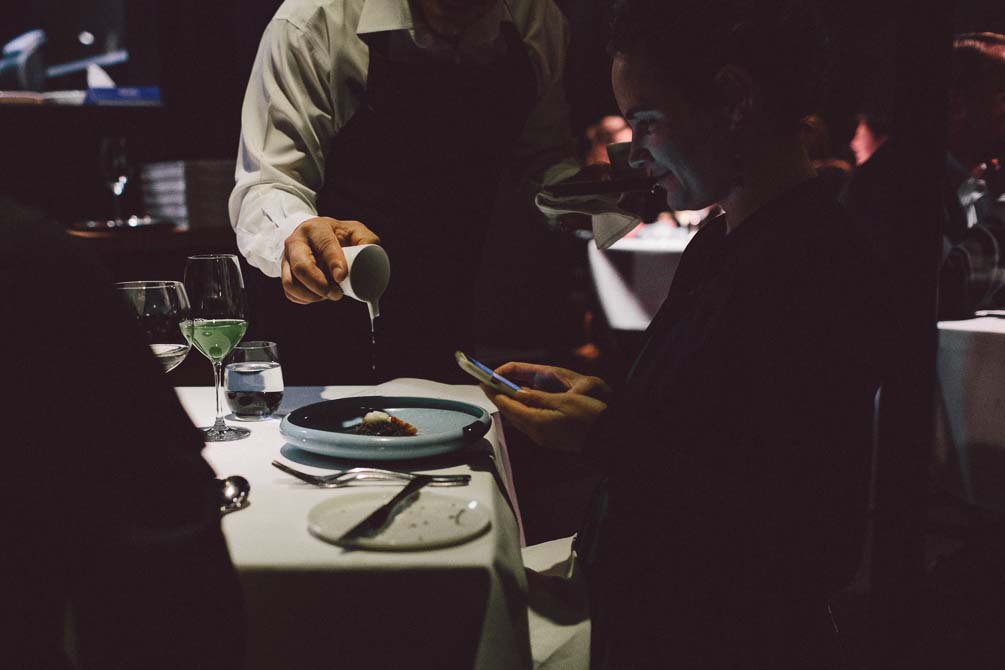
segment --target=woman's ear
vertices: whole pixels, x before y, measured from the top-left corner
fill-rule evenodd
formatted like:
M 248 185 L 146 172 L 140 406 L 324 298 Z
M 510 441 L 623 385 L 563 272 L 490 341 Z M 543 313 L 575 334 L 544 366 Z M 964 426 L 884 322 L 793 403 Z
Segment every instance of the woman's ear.
M 730 123 L 730 127 L 734 130 L 748 123 L 751 115 L 759 103 L 759 89 L 747 70 L 734 65 L 728 64 L 719 69 L 714 78 L 714 83 L 726 108 Z

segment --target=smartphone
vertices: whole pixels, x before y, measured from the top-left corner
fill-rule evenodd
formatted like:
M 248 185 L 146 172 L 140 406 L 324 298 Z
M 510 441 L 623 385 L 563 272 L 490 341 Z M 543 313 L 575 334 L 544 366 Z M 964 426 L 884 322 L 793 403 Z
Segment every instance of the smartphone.
M 483 384 L 493 389 L 512 397 L 521 390 L 520 386 L 497 374 L 485 365 L 457 350 L 455 357 L 459 367 Z

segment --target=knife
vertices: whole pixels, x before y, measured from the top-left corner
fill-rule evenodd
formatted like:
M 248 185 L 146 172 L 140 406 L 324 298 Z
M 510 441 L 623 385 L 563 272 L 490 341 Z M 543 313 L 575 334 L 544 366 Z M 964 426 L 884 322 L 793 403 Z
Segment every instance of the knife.
M 345 547 L 352 547 L 356 545 L 356 540 L 362 537 L 369 537 L 377 534 L 387 527 L 393 519 L 407 504 L 417 491 L 433 481 L 433 477 L 428 475 L 417 475 L 389 501 L 380 507 L 337 539 L 334 544 Z

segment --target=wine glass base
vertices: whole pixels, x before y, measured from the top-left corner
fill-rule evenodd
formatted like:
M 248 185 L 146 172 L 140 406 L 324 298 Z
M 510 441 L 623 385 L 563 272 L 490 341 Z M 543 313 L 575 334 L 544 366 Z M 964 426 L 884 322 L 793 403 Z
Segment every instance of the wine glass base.
M 223 429 L 217 429 L 213 427 L 205 427 L 199 428 L 206 442 L 231 441 L 243 439 L 249 436 L 251 432 L 249 429 L 229 426 Z

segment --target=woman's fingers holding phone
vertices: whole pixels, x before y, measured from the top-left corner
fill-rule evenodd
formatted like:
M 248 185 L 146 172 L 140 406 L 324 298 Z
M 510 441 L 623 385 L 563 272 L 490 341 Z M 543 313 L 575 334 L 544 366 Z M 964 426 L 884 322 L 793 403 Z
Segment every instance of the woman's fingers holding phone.
M 508 362 L 495 369 L 496 374 L 507 378 L 515 383 L 534 388 L 541 388 L 538 383 L 546 383 L 551 374 L 552 366 L 520 362 Z M 560 389 L 548 389 L 557 391 L 566 390 L 564 386 Z
M 613 394 L 612 388 L 600 377 L 583 375 L 572 373 L 576 377 L 570 380 L 570 385 L 569 392 L 574 393 L 582 394 L 598 400 L 606 402 Z
M 536 390 L 557 393 L 569 392 L 586 395 L 602 400 L 608 399 L 613 392 L 604 380 L 598 377 L 581 374 L 561 367 L 528 363 L 512 362 L 503 365 L 496 369 L 496 373 L 518 383 Z
M 585 395 L 569 393 L 550 393 L 533 390 L 523 390 L 512 398 L 488 389 L 486 391 L 508 421 L 540 446 L 568 452 L 580 452 L 590 428 L 607 406 L 604 402 Z
M 499 367 L 495 370 L 496 374 L 500 375 L 515 382 L 533 389 L 554 393 L 561 393 L 570 390 L 572 385 L 570 379 L 577 374 L 555 366 L 516 362 L 511 362 Z

